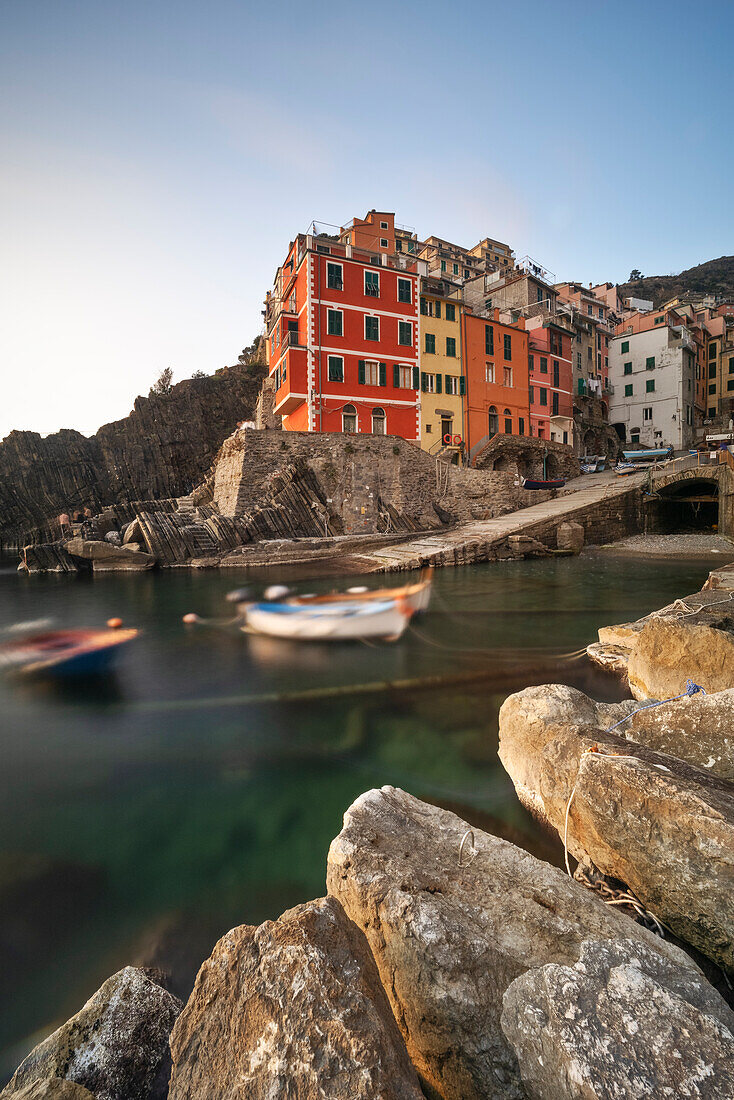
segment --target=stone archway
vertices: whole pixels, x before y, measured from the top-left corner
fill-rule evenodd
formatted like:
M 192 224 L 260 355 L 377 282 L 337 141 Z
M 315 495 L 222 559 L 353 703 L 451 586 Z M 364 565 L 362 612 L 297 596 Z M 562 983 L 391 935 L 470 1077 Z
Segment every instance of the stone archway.
M 554 479 L 560 477 L 562 472 L 560 463 L 558 457 L 554 454 L 550 453 L 546 456 L 545 467 L 545 474 L 547 479 Z
M 588 429 L 585 433 L 583 438 L 584 454 L 589 455 L 597 454 L 598 442 L 597 433 L 592 429 Z

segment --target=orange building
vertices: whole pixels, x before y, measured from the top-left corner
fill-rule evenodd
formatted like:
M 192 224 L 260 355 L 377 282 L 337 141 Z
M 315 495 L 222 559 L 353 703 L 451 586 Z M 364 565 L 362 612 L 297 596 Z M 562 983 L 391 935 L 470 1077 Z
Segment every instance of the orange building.
M 528 335 L 522 318 L 513 326 L 499 321 L 499 309 L 494 309 L 491 319 L 464 312 L 463 339 L 463 367 L 466 379 L 466 423 L 468 454 L 470 463 L 489 439 L 498 433 L 521 435 L 530 435 L 529 374 L 529 354 Z

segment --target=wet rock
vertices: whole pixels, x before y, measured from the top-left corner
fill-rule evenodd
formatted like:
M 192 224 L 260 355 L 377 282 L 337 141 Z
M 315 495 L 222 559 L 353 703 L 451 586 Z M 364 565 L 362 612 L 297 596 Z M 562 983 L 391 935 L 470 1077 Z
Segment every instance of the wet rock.
M 593 865 L 604 874 L 627 884 L 644 904 L 676 934 L 726 969 L 734 969 L 734 785 L 673 757 L 655 751 L 583 721 L 583 708 L 576 726 L 564 715 L 569 689 L 552 685 L 530 688 L 507 698 L 500 711 L 500 758 L 523 804 L 567 839 L 569 852 L 583 865 Z M 587 701 L 587 710 L 608 714 L 608 707 Z
M 340 899 L 348 915 L 364 930 L 412 1061 L 424 1079 L 444 1100 L 518 1100 L 525 1095 L 516 1059 L 503 1034 L 500 1022 L 504 992 L 524 971 L 550 963 L 572 966 L 578 959 L 582 941 L 631 938 L 696 974 L 700 973 L 682 951 L 653 936 L 560 872 L 507 842 L 477 830 L 467 837 L 469 826 L 454 814 L 424 803 L 395 788 L 388 787 L 364 793 L 345 814 L 343 830 L 330 847 L 327 876 L 329 892 Z
M 562 550 L 571 551 L 575 554 L 579 554 L 583 548 L 585 539 L 585 533 L 584 528 L 581 524 L 570 521 L 562 524 L 558 527 L 557 534 L 557 549 Z
M 365 938 L 346 916 L 338 902 L 329 898 L 301 905 L 258 927 L 238 926 L 221 939 L 199 973 L 193 993 L 171 1036 L 173 1067 L 169 1097 L 173 1100 L 269 1100 L 286 1096 L 295 1100 L 377 1100 L 421 1100 L 422 1094 L 388 1004 Z
M 552 964 L 527 972 L 510 985 L 504 997 L 502 1027 L 518 1059 L 525 1091 L 530 1100 L 620 1100 L 627 1097 L 686 1098 L 705 1100 L 731 1100 L 734 1091 L 734 1014 L 708 983 L 638 942 L 624 941 L 613 943 L 585 942 L 578 962 L 572 966 Z
M 638 699 L 668 699 L 685 691 L 687 678 L 703 686 L 707 692 L 720 692 L 734 686 L 734 621 L 730 617 L 709 615 L 706 621 L 674 618 L 653 617 L 645 623 L 636 640 L 628 662 L 628 679 L 631 692 Z
M 173 1025 L 182 1007 L 181 1003 L 142 971 L 133 967 L 126 967 L 107 980 L 78 1013 L 32 1050 L 16 1071 L 2 1097 L 14 1095 L 13 1091 L 51 1077 L 59 1077 L 85 1087 L 99 1100 L 164 1100 L 167 1092 L 168 1040 Z
M 66 552 L 74 558 L 92 562 L 93 571 L 108 571 L 147 570 L 155 565 L 156 560 L 153 555 L 134 550 L 127 546 L 115 546 L 104 540 L 88 540 L 80 538 L 74 538 L 65 543 Z
M 54 1077 L 33 1082 L 16 1090 L 11 1091 L 3 1090 L 0 1095 L 5 1100 L 95 1100 L 94 1094 L 82 1086 L 70 1081 Z

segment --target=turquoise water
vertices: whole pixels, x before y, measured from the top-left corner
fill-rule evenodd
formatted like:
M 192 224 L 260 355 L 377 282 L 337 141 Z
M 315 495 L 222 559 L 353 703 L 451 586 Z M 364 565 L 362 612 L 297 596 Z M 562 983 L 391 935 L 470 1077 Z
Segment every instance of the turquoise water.
M 391 783 L 450 808 L 556 862 L 563 853 L 524 813 L 497 758 L 497 711 L 507 693 L 532 683 L 563 680 L 606 700 L 623 697 L 618 682 L 585 661 L 559 657 L 588 644 L 600 625 L 632 619 L 700 587 L 712 565 L 700 562 L 647 562 L 592 553 L 581 557 L 448 569 L 436 573 L 432 608 L 397 645 L 303 645 L 245 636 L 234 628 L 182 627 L 184 612 L 226 616 L 225 592 L 247 581 L 244 572 L 175 571 L 140 575 L 21 577 L 10 566 L 0 572 L 0 624 L 49 616 L 65 626 L 99 625 L 115 614 L 143 632 L 123 653 L 114 678 L 67 687 L 0 680 L 0 962 L 4 993 L 0 1007 L 0 1080 L 47 1030 L 74 1011 L 105 977 L 125 963 L 160 964 L 172 970 L 181 993 L 216 938 L 232 925 L 275 917 L 292 904 L 323 894 L 326 851 L 351 800 L 368 787 Z M 444 676 L 442 686 L 311 700 L 297 697 L 308 689 L 427 677 Z M 452 684 L 458 674 L 476 672 L 482 680 Z M 266 702 L 256 696 L 286 693 L 296 697 Z M 308 588 L 329 588 L 322 579 Z

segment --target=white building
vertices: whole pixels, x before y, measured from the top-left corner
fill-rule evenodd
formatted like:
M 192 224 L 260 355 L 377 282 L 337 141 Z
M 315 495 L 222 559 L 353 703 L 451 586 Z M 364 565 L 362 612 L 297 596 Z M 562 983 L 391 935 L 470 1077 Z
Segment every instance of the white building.
M 692 336 L 684 326 L 661 325 L 638 333 L 629 333 L 615 337 L 610 341 L 609 354 L 610 408 L 609 420 L 627 444 L 639 443 L 647 448 L 671 445 L 676 449 L 688 448 L 694 439 L 695 367 L 695 346 Z

